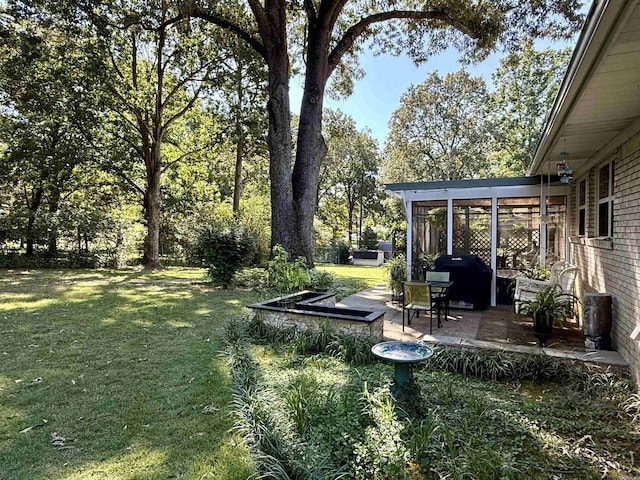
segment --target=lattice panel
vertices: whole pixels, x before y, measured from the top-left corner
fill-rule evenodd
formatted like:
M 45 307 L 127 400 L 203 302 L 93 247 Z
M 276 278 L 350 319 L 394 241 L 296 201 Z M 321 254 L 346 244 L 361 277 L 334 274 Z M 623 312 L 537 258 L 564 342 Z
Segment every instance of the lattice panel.
M 476 255 L 482 259 L 487 265 L 490 265 L 491 253 L 491 236 L 489 231 L 477 230 L 471 232 L 462 230 L 454 232 L 453 245 L 453 250 L 454 254 L 469 254 Z

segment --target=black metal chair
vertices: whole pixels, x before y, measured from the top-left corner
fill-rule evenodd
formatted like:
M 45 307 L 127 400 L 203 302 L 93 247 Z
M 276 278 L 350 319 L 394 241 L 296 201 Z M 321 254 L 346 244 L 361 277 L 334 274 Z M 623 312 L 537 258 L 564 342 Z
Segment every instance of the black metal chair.
M 449 288 L 436 287 L 431 286 L 431 290 L 432 298 L 439 304 L 438 308 L 443 311 L 445 320 L 448 320 L 449 310 Z M 425 271 L 425 282 L 450 282 L 450 272 L 440 271 Z

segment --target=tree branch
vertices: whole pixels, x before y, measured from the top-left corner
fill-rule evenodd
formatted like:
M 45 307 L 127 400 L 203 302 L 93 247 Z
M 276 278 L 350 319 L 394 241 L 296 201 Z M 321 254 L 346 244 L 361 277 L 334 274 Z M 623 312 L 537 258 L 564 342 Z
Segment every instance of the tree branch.
M 161 128 L 162 132 L 166 131 L 171 124 L 179 118 L 183 116 L 193 105 L 198 98 L 203 86 L 202 82 L 192 97 L 186 105 L 167 120 Z
M 193 150 L 191 150 L 182 154 L 172 161 L 168 163 L 161 169 L 161 173 L 163 174 L 170 168 L 171 168 L 178 163 L 189 156 L 194 154 L 205 150 L 208 146 L 209 145 L 207 145 Z
M 329 56 L 329 73 L 331 73 L 339 63 L 344 55 L 354 44 L 358 37 L 364 33 L 371 25 L 395 19 L 424 20 L 438 20 L 456 29 L 474 39 L 479 38 L 479 36 L 472 28 L 453 17 L 450 13 L 445 10 L 421 11 L 413 11 L 396 10 L 386 12 L 378 13 L 362 19 L 357 23 L 349 28 L 335 46 Z
M 315 7 L 313 3 L 313 0 L 304 0 L 304 2 L 305 10 L 309 19 L 309 22 L 315 24 L 317 20 L 317 13 L 315 9 Z
M 191 16 L 207 21 L 233 33 L 239 38 L 244 41 L 260 55 L 264 58 L 266 54 L 266 51 L 264 45 L 256 39 L 248 32 L 238 25 L 219 15 L 205 11 L 201 9 L 192 11 Z M 260 30 L 268 25 L 268 22 L 260 4 L 254 0 L 249 0 L 249 2 L 252 6 Z M 257 4 L 258 14 L 253 7 L 254 2 Z M 264 21 L 266 25 L 261 25 L 262 21 Z M 260 16 L 260 11 L 262 11 Z

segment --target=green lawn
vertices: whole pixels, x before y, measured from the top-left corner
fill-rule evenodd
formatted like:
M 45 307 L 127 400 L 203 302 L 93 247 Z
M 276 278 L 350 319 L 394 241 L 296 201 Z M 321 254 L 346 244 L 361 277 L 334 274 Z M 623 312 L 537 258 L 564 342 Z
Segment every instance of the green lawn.
M 226 319 L 243 311 L 243 306 L 259 298 L 255 293 L 218 291 L 206 283 L 203 269 L 170 269 L 157 273 L 94 271 L 48 271 L 14 272 L 0 269 L 0 475 L 0 479 L 128 479 L 183 478 L 246 479 L 254 470 L 247 451 L 228 432 L 234 421 L 230 415 L 230 378 L 220 339 L 221 326 Z
M 327 264 L 318 264 L 315 268 L 330 272 L 342 279 L 348 279 L 360 282 L 367 287 L 373 286 L 377 284 L 384 283 L 384 277 L 385 269 L 381 267 L 361 266 L 349 265 Z
M 245 479 L 256 471 L 248 451 L 237 435 L 228 432 L 233 425 L 230 368 L 223 354 L 223 328 L 226 320 L 243 312 L 245 305 L 269 295 L 237 289 L 227 292 L 211 287 L 201 269 L 168 269 L 158 273 L 95 271 L 0 271 L 0 480 L 11 479 Z M 280 424 L 276 433 L 284 437 L 280 447 L 287 457 L 314 467 L 330 466 L 325 479 L 342 470 L 351 471 L 356 478 L 461 478 L 600 478 L 607 470 L 610 478 L 639 478 L 640 439 L 637 430 L 612 396 L 621 396 L 619 389 L 608 389 L 609 376 L 596 377 L 595 384 L 537 384 L 521 381 L 483 381 L 436 369 L 421 369 L 416 375 L 418 390 L 410 402 L 390 403 L 387 387 L 393 367 L 380 362 L 355 366 L 325 355 L 301 355 L 296 352 L 305 342 L 293 341 L 275 348 L 254 345 L 262 380 L 255 381 L 257 407 Z M 345 266 L 319 266 L 336 274 L 344 292 L 382 282 L 382 268 Z M 474 358 L 464 356 L 457 359 L 464 369 L 471 368 Z M 339 347 L 342 354 L 358 346 L 346 342 Z

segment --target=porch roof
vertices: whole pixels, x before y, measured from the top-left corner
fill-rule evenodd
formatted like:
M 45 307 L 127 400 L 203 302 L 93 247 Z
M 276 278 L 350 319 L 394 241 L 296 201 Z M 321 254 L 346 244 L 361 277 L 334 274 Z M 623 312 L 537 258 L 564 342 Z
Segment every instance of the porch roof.
M 396 194 L 402 191 L 425 191 L 447 189 L 464 189 L 479 188 L 506 187 L 530 185 L 539 185 L 541 181 L 540 176 L 531 176 L 529 177 L 512 177 L 490 178 L 441 181 L 419 182 L 392 183 L 385 186 L 386 193 Z
M 502 197 L 535 196 L 540 194 L 540 184 L 544 184 L 548 194 L 555 195 L 562 195 L 567 193 L 568 187 L 560 182 L 557 175 L 538 175 L 534 176 L 489 178 L 442 181 L 394 183 L 385 185 L 385 193 L 406 199 L 417 200 L 424 199 L 467 198 Z

